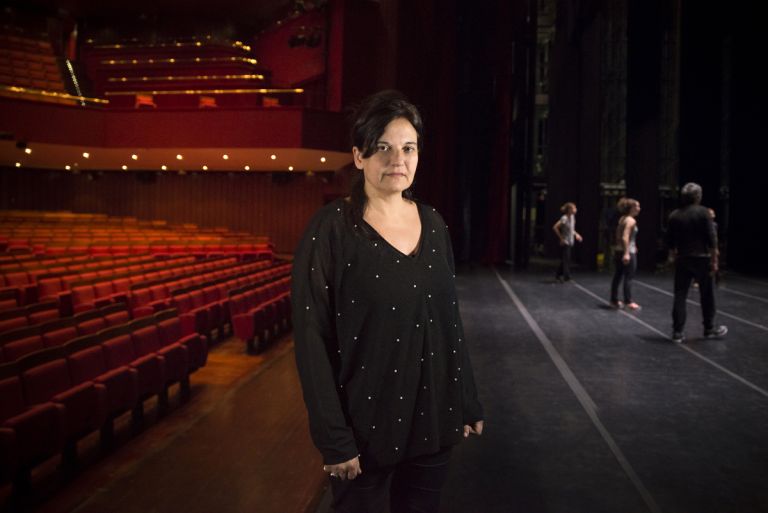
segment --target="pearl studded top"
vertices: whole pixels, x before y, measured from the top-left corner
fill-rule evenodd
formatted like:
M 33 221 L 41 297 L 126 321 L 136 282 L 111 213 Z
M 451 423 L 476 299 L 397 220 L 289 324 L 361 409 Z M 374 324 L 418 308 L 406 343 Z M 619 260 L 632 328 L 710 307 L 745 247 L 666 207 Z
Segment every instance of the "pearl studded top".
M 436 210 L 418 203 L 422 232 L 417 253 L 407 256 L 392 246 L 365 222 L 354 224 L 348 203 L 341 198 L 321 209 L 310 222 L 295 254 L 292 279 L 292 302 L 296 360 L 309 418 L 311 435 L 326 464 L 342 463 L 360 454 L 362 464 L 368 468 L 394 464 L 406 458 L 433 453 L 462 440 L 464 425 L 483 419 L 465 343 L 456 294 L 453 256 L 447 227 Z

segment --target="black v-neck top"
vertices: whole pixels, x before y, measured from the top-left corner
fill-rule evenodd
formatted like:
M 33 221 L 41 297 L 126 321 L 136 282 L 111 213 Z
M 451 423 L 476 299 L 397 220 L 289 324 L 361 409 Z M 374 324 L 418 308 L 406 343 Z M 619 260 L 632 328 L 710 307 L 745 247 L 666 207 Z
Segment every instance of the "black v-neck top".
M 454 261 L 447 226 L 435 209 L 417 203 L 422 229 L 417 252 L 407 256 L 392 246 L 364 221 L 355 224 L 348 201 L 340 199 L 324 207 L 312 218 L 295 254 L 292 276 L 292 303 L 296 361 L 308 412 L 311 435 L 326 464 L 338 464 L 360 455 L 364 469 L 393 464 L 407 458 L 434 453 L 463 439 L 463 425 L 483 419 L 463 332 L 454 283 Z

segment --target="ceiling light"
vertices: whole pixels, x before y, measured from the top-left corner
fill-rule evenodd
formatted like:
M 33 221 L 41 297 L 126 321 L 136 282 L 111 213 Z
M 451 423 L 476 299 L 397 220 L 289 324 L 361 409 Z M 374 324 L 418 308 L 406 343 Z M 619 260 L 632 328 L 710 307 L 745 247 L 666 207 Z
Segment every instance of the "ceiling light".
M 249 171 L 250 169 L 250 168 L 247 164 L 245 167 L 244 165 L 244 170 Z
M 289 166 L 288 169 L 289 171 L 293 171 L 294 170 L 293 166 Z
M 229 158 L 230 157 L 226 154 L 225 154 L 221 157 L 225 160 L 228 160 Z
M 82 155 L 84 158 L 88 159 L 90 156 L 91 155 L 87 152 L 83 152 Z
M 21 167 L 21 163 L 20 162 L 16 162 L 15 165 L 15 167 Z
M 321 157 L 320 160 L 323 164 L 324 163 L 326 162 L 326 158 L 325 157 Z
M 182 160 L 183 158 L 184 157 L 180 154 L 177 154 L 176 157 L 177 160 Z
M 70 170 L 71 168 L 71 166 L 70 165 L 66 165 L 65 168 L 65 170 Z
M 138 160 L 138 156 L 136 154 L 132 154 L 131 156 L 132 160 Z
M 208 166 L 207 165 L 203 165 L 202 168 L 202 170 L 208 170 Z
M 273 160 L 276 160 L 277 156 L 274 154 L 273 154 L 269 157 Z
M 127 167 L 127 166 L 128 165 L 122 165 L 122 169 L 125 170 L 129 169 Z
M 167 171 L 167 167 L 166 165 L 162 165 L 161 168 L 161 170 L 165 171 L 166 169 Z
M 25 150 L 24 150 L 26 154 L 31 154 L 32 152 L 31 148 L 25 148 Z

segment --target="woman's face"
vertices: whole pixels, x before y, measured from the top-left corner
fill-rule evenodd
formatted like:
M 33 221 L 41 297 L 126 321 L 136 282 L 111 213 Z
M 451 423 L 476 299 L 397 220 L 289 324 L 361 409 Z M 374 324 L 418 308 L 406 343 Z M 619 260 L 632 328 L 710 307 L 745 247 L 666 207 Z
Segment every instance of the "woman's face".
M 641 203 L 638 202 L 634 203 L 630 211 L 630 215 L 634 217 L 635 217 L 639 214 L 641 209 L 639 204 Z
M 418 135 L 411 123 L 406 118 L 396 118 L 390 122 L 377 142 L 375 152 L 368 158 L 363 157 L 362 151 L 356 147 L 352 147 L 355 166 L 364 172 L 366 192 L 370 198 L 372 194 L 384 196 L 402 192 L 412 185 L 418 162 Z

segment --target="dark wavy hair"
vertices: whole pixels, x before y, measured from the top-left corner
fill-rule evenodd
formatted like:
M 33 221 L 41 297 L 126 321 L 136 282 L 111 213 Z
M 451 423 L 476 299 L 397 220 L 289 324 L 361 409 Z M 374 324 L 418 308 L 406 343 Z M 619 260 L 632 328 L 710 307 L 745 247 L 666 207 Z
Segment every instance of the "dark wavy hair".
M 369 158 L 377 151 L 377 143 L 390 122 L 398 118 L 403 118 L 409 121 L 416 131 L 418 150 L 422 151 L 423 137 L 423 124 L 421 116 L 416 106 L 409 101 L 401 92 L 393 90 L 385 90 L 374 94 L 363 100 L 355 109 L 352 115 L 351 140 L 352 146 L 358 148 L 364 158 Z M 368 198 L 365 192 L 365 180 L 362 172 L 355 174 L 351 182 L 350 201 L 353 216 L 356 222 L 361 221 Z M 408 199 L 413 199 L 413 185 L 403 192 L 403 196 Z

